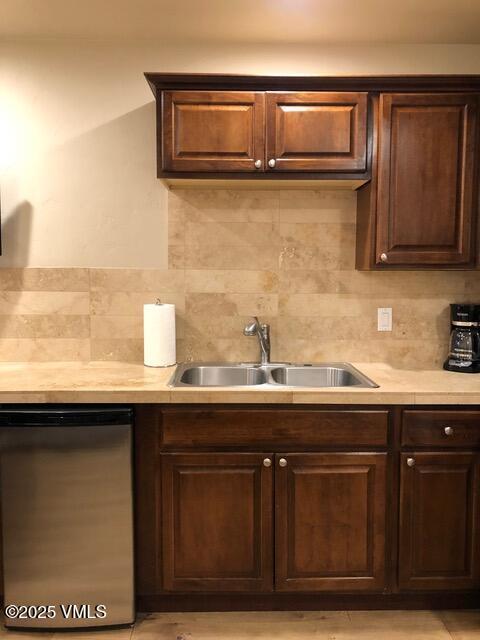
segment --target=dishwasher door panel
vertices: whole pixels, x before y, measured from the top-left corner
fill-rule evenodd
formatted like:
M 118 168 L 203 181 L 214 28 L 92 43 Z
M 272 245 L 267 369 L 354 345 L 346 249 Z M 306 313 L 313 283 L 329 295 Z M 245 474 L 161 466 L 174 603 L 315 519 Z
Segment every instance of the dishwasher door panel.
M 4 620 L 8 627 L 84 627 L 126 624 L 134 622 L 133 534 L 131 450 L 131 425 L 77 426 L 38 426 L 4 427 L 0 428 L 4 575 L 6 605 L 55 605 L 56 616 L 52 620 Z M 89 615 L 93 614 L 97 605 L 105 605 L 107 614 L 105 618 L 85 617 L 78 619 L 66 618 L 60 607 L 90 605 Z

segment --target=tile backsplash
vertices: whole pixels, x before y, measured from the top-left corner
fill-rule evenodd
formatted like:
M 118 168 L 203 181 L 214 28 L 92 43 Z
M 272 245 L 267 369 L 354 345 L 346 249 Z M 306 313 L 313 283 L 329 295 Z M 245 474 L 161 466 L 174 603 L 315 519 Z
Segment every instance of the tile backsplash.
M 168 270 L 114 269 L 4 269 L 0 271 L 0 361 L 59 360 L 143 360 L 142 305 L 157 299 L 177 305 L 178 358 L 201 360 L 258 360 L 257 339 L 243 337 L 243 326 L 253 314 L 272 325 L 272 359 L 302 361 L 383 361 L 405 368 L 437 368 L 445 358 L 449 332 L 448 305 L 454 301 L 480 301 L 480 272 L 413 271 L 405 272 L 357 272 L 354 268 L 356 193 L 348 191 L 239 190 L 188 189 L 169 191 Z M 376 326 L 378 307 L 393 307 L 393 332 L 379 333 Z

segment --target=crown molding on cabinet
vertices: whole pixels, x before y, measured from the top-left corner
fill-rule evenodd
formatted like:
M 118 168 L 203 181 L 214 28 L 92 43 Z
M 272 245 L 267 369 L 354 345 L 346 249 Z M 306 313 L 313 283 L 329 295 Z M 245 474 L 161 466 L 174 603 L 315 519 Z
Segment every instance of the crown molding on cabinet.
M 252 75 L 185 73 L 165 73 L 145 72 L 145 76 L 155 96 L 163 90 L 211 90 L 222 89 L 276 91 L 367 91 L 371 92 L 440 91 L 449 91 L 476 92 L 480 91 L 480 75 L 475 74 L 463 75 L 397 75 L 357 76 L 258 76 Z

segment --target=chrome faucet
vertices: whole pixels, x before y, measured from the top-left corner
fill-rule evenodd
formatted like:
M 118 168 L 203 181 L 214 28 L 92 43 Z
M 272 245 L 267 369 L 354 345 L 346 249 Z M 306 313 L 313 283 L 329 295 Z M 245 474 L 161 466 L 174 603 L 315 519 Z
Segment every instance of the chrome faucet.
M 257 335 L 259 341 L 261 352 L 261 365 L 270 364 L 270 351 L 271 347 L 270 342 L 270 325 L 260 323 L 258 317 L 254 316 L 254 322 L 251 323 L 245 326 L 244 331 L 244 336 L 252 336 Z

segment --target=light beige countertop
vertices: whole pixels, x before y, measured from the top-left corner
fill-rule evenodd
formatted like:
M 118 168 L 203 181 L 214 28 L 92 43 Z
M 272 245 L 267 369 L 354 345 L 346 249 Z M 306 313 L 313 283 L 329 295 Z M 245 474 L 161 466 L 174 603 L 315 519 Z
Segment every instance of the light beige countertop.
M 260 403 L 299 404 L 425 404 L 480 405 L 480 376 L 434 370 L 419 371 L 396 369 L 381 363 L 353 363 L 358 369 L 377 383 L 379 388 L 343 388 L 323 389 L 301 388 L 290 389 L 234 388 L 169 388 L 168 383 L 175 369 L 171 367 L 163 369 L 149 368 L 142 365 L 122 362 L 51 362 L 47 363 L 0 363 L 0 403 L 175 403 Z

